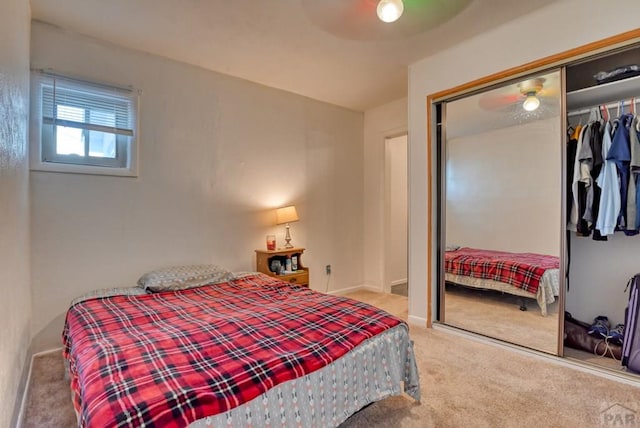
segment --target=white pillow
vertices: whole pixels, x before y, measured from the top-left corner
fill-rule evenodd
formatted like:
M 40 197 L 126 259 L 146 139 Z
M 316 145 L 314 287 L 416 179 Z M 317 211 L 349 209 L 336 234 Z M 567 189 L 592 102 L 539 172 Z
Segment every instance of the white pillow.
M 222 282 L 229 280 L 231 273 L 225 269 L 215 265 L 188 265 L 186 266 L 177 266 L 160 269 L 148 272 L 143 275 L 138 279 L 137 284 L 146 290 L 152 292 L 157 292 L 171 290 L 178 290 L 195 287 L 211 283 Z

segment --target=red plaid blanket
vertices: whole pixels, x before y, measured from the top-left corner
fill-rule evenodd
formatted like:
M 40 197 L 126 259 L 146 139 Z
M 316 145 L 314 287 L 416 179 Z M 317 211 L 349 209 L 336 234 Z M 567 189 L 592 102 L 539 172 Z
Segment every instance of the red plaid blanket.
M 512 253 L 463 247 L 457 250 L 445 252 L 445 272 L 448 273 L 498 281 L 510 284 L 530 293 L 536 294 L 541 279 L 546 270 L 559 268 L 559 258 L 554 256 L 536 254 L 532 253 Z
M 290 285 L 259 273 L 225 283 L 184 290 L 137 296 L 120 296 L 94 299 L 78 303 L 68 310 L 63 335 L 64 355 L 70 363 L 71 385 L 77 398 L 75 404 L 80 416 L 80 426 L 113 426 L 180 427 L 204 417 L 226 411 L 250 400 L 280 383 L 303 376 L 331 363 L 365 340 L 402 322 L 388 313 L 363 303 Z

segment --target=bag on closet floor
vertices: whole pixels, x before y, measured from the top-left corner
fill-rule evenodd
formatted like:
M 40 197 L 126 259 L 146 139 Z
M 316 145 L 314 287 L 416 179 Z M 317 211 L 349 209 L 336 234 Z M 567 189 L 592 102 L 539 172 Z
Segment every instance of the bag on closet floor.
M 632 372 L 640 373 L 640 334 L 638 320 L 640 313 L 640 301 L 639 297 L 640 291 L 640 274 L 636 274 L 629 282 L 627 286 L 629 289 L 629 300 L 627 308 L 625 311 L 625 326 L 622 357 L 622 365 L 626 367 Z
M 606 341 L 599 337 L 596 337 L 588 334 L 591 325 L 585 322 L 574 318 L 569 312 L 565 311 L 564 328 L 564 345 L 567 347 L 592 353 L 601 357 L 607 357 L 620 361 L 622 356 L 622 346 L 618 344 Z

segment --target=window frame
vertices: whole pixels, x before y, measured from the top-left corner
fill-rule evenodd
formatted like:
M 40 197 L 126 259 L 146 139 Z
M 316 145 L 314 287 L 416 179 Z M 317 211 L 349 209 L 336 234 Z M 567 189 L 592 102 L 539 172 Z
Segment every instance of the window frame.
M 138 149 L 139 133 L 138 114 L 140 93 L 131 89 L 36 70 L 31 75 L 30 144 L 30 169 L 36 171 L 138 177 Z M 128 106 L 128 112 L 132 119 L 131 130 L 116 130 L 123 133 L 111 132 L 117 128 L 104 126 L 70 122 L 45 116 L 43 109 L 45 87 L 51 87 L 61 81 L 66 90 L 70 87 L 90 97 L 100 98 L 96 91 L 124 100 Z M 56 126 L 66 126 L 82 129 L 84 134 L 85 155 L 63 154 L 56 153 Z M 102 131 L 116 136 L 115 158 L 93 156 L 89 155 L 90 138 L 88 138 L 91 131 Z M 85 108 L 87 116 L 92 110 L 83 105 L 63 104 L 54 102 L 54 108 L 58 105 Z

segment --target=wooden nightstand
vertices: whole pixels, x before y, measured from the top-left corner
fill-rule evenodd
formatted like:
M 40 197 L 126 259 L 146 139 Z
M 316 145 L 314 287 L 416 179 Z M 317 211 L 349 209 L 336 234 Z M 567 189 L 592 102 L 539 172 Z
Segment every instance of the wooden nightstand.
M 287 249 L 283 248 L 275 250 L 255 250 L 256 254 L 256 270 L 279 279 L 286 282 L 297 284 L 302 286 L 309 287 L 309 269 L 303 266 L 301 258 L 305 248 L 295 248 Z M 274 260 L 279 260 L 282 266 L 285 266 L 286 259 L 293 256 L 297 256 L 297 270 L 290 274 L 279 275 L 271 270 L 271 262 Z

